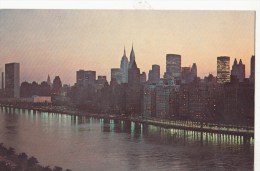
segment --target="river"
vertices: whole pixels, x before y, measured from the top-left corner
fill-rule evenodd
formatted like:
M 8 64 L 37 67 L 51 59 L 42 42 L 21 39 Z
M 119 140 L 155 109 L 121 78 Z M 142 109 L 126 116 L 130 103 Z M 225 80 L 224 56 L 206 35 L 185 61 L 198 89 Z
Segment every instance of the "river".
M 164 171 L 172 170 L 176 171 L 197 170 L 253 170 L 254 158 L 254 141 L 244 142 L 243 137 L 181 130 L 175 129 L 167 129 L 149 125 L 137 124 L 132 122 L 98 119 L 91 117 L 66 115 L 18 109 L 6 111 L 0 109 L 0 142 L 2 142 L 7 146 L 15 147 L 17 153 L 24 152 L 31 156 L 35 156 L 43 166 L 59 166 L 76 171 L 96 170 L 98 171 L 109 170 L 113 171 L 120 170 L 160 170 Z

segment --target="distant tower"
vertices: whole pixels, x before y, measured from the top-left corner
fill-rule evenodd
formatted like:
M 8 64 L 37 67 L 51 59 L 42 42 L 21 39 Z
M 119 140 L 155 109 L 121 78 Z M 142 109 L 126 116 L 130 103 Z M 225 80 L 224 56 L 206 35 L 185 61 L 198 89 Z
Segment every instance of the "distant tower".
M 254 54 L 251 58 L 250 69 L 250 81 L 253 82 L 254 82 L 255 78 L 255 58 Z
M 125 49 L 124 47 L 124 52 L 123 56 L 121 60 L 121 64 L 120 67 L 122 74 L 121 82 L 123 83 L 127 83 L 128 81 L 128 57 L 127 59 Z
M 166 72 L 164 76 L 164 78 L 168 79 L 181 80 L 181 55 L 175 54 L 167 54 L 166 57 Z
M 241 58 L 238 65 L 237 62 L 237 60 L 235 59 L 232 67 L 231 74 L 231 78 L 237 78 L 239 82 L 243 82 L 245 77 L 245 65 L 243 64 Z
M 160 66 L 158 65 L 154 65 L 156 64 L 152 65 L 152 76 L 153 74 L 152 78 L 153 76 L 153 81 L 152 82 L 157 84 L 158 82 L 159 84 L 160 78 Z
M 135 60 L 135 52 L 134 54 L 133 43 L 132 45 L 132 49 L 131 50 L 130 57 L 129 68 L 128 66 L 129 69 L 132 68 L 133 63 Z
M 4 72 L 2 72 L 2 97 L 4 94 Z
M 62 84 L 61 80 L 59 76 L 57 76 L 54 78 L 52 91 L 53 95 L 60 95 L 61 94 Z
M 19 98 L 20 96 L 20 64 L 18 63 L 7 63 L 9 64 L 5 64 L 5 93 L 6 97 L 13 98 Z
M 116 84 L 121 84 L 122 77 L 122 73 L 120 68 L 111 68 L 111 80 L 114 80 L 118 83 Z
M 47 84 L 50 86 L 51 86 L 51 82 L 50 77 L 48 74 L 47 80 Z
M 195 80 L 197 77 L 197 68 L 196 63 L 193 63 L 191 70 L 191 81 Z
M 146 82 L 146 73 L 144 72 L 143 71 L 140 75 L 140 82 L 141 84 L 145 84 Z
M 217 57 L 217 82 L 223 84 L 226 82 L 230 82 L 230 57 L 226 56 L 219 56 L 221 57 Z

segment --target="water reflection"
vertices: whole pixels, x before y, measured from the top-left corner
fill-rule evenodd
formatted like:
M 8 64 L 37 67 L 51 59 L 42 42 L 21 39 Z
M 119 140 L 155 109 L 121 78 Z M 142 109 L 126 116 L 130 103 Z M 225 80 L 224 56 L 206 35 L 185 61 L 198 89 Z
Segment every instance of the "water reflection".
M 45 165 L 58 165 L 75 170 L 107 170 L 210 170 L 235 170 L 239 169 L 244 170 L 253 170 L 253 165 L 254 146 L 253 139 L 245 141 L 243 137 L 239 136 L 174 129 L 161 128 L 157 126 L 149 125 L 127 121 L 79 116 L 64 115 L 56 113 L 51 113 L 28 110 L 6 108 L 0 110 L 0 138 L 4 143 L 14 147 L 19 151 L 26 152 L 30 155 L 35 155 Z

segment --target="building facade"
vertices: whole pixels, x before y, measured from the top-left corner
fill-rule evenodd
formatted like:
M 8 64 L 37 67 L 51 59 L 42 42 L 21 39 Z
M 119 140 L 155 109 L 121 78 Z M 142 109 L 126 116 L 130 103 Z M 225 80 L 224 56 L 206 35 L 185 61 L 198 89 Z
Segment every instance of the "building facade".
M 87 70 L 89 71 L 81 70 L 80 70 L 76 72 L 76 84 L 81 87 L 87 86 L 90 85 L 94 86 L 93 85 L 95 84 L 96 78 L 96 71 Z
M 231 78 L 236 78 L 239 82 L 243 82 L 245 78 L 245 65 L 243 64 L 241 58 L 238 64 L 236 59 L 235 59 L 232 67 L 231 74 Z
M 18 63 L 7 63 L 9 64 L 5 64 L 5 96 L 9 98 L 19 98 L 20 96 L 20 64 Z
M 223 84 L 227 82 L 230 82 L 230 57 L 226 56 L 219 56 L 221 57 L 217 57 L 217 82 L 221 84 Z
M 164 78 L 169 79 L 177 80 L 181 80 L 181 55 L 175 54 L 167 54 L 166 57 L 166 71 L 164 77 Z

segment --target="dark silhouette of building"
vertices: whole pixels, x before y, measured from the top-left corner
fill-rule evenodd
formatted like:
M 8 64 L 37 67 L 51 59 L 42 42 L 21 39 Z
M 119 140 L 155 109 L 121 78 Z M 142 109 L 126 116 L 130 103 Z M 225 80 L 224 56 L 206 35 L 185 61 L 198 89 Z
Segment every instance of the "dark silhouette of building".
M 132 66 L 129 68 L 128 73 L 128 81 L 126 105 L 126 109 L 128 114 L 136 114 L 140 113 L 141 109 L 141 92 L 140 75 L 140 70 L 137 66 L 136 62 L 134 59 Z
M 96 79 L 96 71 L 92 71 L 88 70 L 88 71 L 83 70 L 79 70 L 78 72 L 77 70 L 76 77 L 76 82 L 78 86 L 86 86 L 90 85 L 94 86 Z
M 9 98 L 19 98 L 20 96 L 20 64 L 18 63 L 7 63 L 9 64 L 5 64 L 5 96 Z
M 2 86 L 1 97 L 4 97 L 4 72 L 2 72 Z
M 253 125 L 254 123 L 254 86 L 248 82 L 245 82 L 241 83 L 233 83 L 225 84 L 224 87 L 223 98 L 222 96 L 223 105 L 221 113 L 225 122 L 234 124 Z
M 198 79 L 197 78 L 197 67 L 196 63 L 193 63 L 192 67 L 191 68 L 191 81 Z
M 47 79 L 47 83 L 50 87 L 51 85 L 51 80 L 49 75 L 48 75 Z
M 154 65 L 156 64 L 152 65 L 152 70 L 149 70 L 148 78 L 148 82 L 151 84 L 158 84 L 160 80 L 160 66 L 158 65 Z
M 53 80 L 52 95 L 56 96 L 57 95 L 61 95 L 62 85 L 62 84 L 61 80 L 59 76 L 55 76 L 54 80 Z
M 255 78 L 255 58 L 254 54 L 251 58 L 250 67 L 250 81 L 253 82 L 254 82 Z
M 140 82 L 141 84 L 145 84 L 146 82 L 146 73 L 144 72 L 142 72 L 140 76 Z
M 164 75 L 164 78 L 169 79 L 174 79 L 175 81 L 177 80 L 181 80 L 181 55 L 175 54 L 167 54 L 166 57 L 166 71 Z
M 217 57 L 217 82 L 223 84 L 226 82 L 230 82 L 230 57 L 224 56 L 219 56 L 221 57 Z
M 231 82 L 233 78 L 234 79 L 238 79 L 239 82 L 243 82 L 245 78 L 245 65 L 243 64 L 241 59 L 240 58 L 239 64 L 238 64 L 236 59 L 235 59 L 232 67 L 231 74 Z
M 187 83 L 191 82 L 191 77 L 192 79 L 191 72 L 191 68 L 189 67 L 182 67 L 182 83 Z

